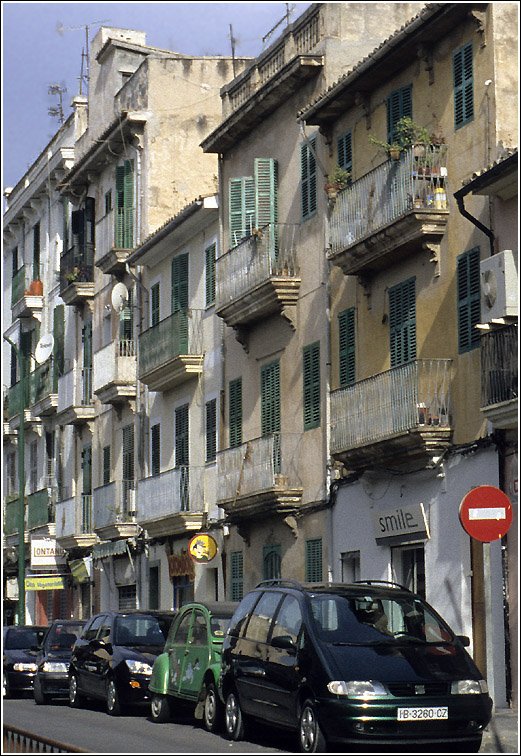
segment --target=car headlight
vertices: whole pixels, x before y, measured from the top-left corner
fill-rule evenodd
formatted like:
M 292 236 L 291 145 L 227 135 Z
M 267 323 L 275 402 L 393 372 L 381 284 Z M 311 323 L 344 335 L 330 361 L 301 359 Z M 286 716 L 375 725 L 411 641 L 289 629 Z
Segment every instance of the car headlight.
M 37 672 L 37 667 L 36 663 L 15 663 L 13 666 L 14 671 L 23 672 Z
M 484 679 L 476 680 L 467 679 L 469 680 L 463 680 L 453 681 L 451 685 L 451 694 L 457 695 L 474 694 L 479 694 L 488 693 L 488 687 L 487 683 Z
M 129 669 L 132 673 L 137 674 L 152 675 L 152 668 L 149 664 L 135 660 L 126 659 L 125 661 Z
M 57 673 L 67 673 L 69 668 L 69 664 L 64 662 L 55 662 L 45 661 L 42 667 L 42 672 Z
M 387 689 L 382 683 L 375 681 L 330 681 L 327 686 L 328 690 L 335 695 L 345 696 L 351 698 L 363 700 L 388 695 Z

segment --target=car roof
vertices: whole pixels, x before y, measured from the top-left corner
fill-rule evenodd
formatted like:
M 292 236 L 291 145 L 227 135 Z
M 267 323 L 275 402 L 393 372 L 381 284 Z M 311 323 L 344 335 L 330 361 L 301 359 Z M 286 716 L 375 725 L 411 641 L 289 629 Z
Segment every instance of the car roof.
M 173 617 L 178 612 L 175 610 L 154 610 L 140 609 L 114 610 L 108 609 L 108 610 L 97 612 L 96 614 L 92 615 L 90 619 L 100 616 L 143 616 Z
M 189 608 L 206 608 L 212 615 L 225 617 L 232 616 L 239 604 L 239 602 L 189 602 L 180 607 L 179 611 L 183 611 Z
M 374 596 L 391 598 L 398 596 L 417 597 L 409 589 L 399 584 L 381 580 L 371 579 L 349 583 L 298 583 L 297 581 L 280 579 L 263 581 L 256 586 L 256 590 L 271 589 L 280 590 L 284 592 L 293 591 L 304 594 L 315 593 L 326 593 L 353 597 L 365 595 L 369 592 Z

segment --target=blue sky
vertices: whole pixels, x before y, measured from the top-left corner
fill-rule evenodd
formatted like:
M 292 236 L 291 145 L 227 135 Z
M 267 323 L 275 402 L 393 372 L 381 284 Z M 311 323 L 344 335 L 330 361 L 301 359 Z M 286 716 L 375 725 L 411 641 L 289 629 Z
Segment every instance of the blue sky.
M 188 54 L 231 54 L 230 28 L 232 24 L 236 56 L 255 56 L 263 50 L 263 38 L 279 20 L 284 19 L 288 7 L 291 13 L 290 20 L 294 20 L 312 3 L 249 2 L 2 2 L 2 187 L 14 186 L 46 145 L 59 126 L 59 120 L 48 115 L 48 108 L 58 105 L 58 98 L 47 93 L 51 84 L 65 86 L 67 90 L 63 97 L 65 116 L 70 113 L 70 101 L 78 91 L 83 49 L 85 42 L 87 25 L 91 40 L 101 25 L 146 31 L 148 45 Z M 284 28 L 284 21 L 265 44 L 269 45 Z

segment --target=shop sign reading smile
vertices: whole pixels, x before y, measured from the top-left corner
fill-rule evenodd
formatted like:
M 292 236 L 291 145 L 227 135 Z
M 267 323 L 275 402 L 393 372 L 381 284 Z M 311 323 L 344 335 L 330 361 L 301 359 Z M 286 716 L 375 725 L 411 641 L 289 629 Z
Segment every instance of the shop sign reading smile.
M 429 534 L 428 527 L 423 504 L 420 503 L 408 506 L 401 506 L 394 509 L 381 509 L 377 512 L 373 513 L 373 523 L 376 541 L 378 544 L 389 543 L 391 538 L 396 542 L 402 542 L 418 538 L 428 538 Z

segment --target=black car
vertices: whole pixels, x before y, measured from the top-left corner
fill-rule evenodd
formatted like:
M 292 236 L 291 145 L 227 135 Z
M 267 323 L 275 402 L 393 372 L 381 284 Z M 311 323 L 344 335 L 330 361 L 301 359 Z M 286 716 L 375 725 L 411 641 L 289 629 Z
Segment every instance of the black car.
M 82 707 L 88 697 L 105 701 L 108 714 L 119 715 L 127 704 L 135 704 L 149 701 L 148 687 L 155 658 L 162 652 L 175 611 L 130 610 L 126 611 L 108 611 L 97 614 L 88 621 L 74 646 L 69 666 L 69 702 L 72 707 Z
M 3 627 L 3 697 L 9 697 L 22 692 L 32 692 L 35 675 L 37 670 L 36 657 L 36 648 L 40 643 L 45 633 L 47 628 L 43 626 L 36 626 L 24 625 Z
M 33 693 L 35 702 L 40 705 L 46 704 L 53 698 L 68 697 L 69 689 L 68 669 L 73 646 L 86 622 L 79 620 L 65 620 L 57 619 L 52 622 L 43 639 L 36 657 L 37 671 L 35 676 Z
M 225 728 L 230 739 L 241 740 L 247 720 L 252 719 L 297 731 L 301 752 L 322 752 L 329 742 L 355 748 L 369 745 L 378 753 L 383 745 L 424 750 L 478 752 L 483 733 L 491 717 L 492 704 L 485 681 L 464 647 L 470 640 L 456 636 L 440 616 L 417 595 L 400 586 L 373 581 L 350 584 L 306 585 L 281 580 L 264 582 L 245 596 L 232 618 L 224 644 L 219 692 L 225 707 Z

